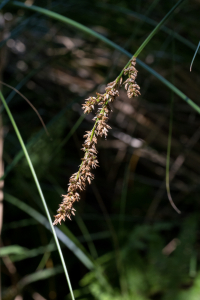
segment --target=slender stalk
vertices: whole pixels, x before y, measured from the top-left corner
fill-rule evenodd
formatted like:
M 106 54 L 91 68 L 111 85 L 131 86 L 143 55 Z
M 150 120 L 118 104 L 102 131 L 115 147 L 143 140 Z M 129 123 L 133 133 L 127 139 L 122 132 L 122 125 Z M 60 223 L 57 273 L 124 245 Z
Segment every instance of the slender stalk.
M 200 41 L 199 43 L 196 50 L 191 63 L 190 68 L 190 73 L 192 70 L 192 66 L 195 58 L 200 46 Z
M 35 182 L 37 188 L 44 207 L 50 226 L 54 237 L 55 241 L 60 257 L 69 288 L 71 296 L 72 299 L 75 300 L 70 280 L 67 269 L 65 263 L 61 248 L 55 231 L 48 208 L 42 191 L 36 174 L 30 158 L 22 138 L 14 119 L 10 110 L 1 91 L 0 92 L 0 97 L 9 117 L 17 136 L 22 148 L 30 169 Z

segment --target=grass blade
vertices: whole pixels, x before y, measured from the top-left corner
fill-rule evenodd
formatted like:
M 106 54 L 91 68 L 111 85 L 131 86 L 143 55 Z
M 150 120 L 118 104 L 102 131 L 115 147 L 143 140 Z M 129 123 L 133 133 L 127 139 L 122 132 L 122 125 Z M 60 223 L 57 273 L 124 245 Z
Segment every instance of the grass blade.
M 14 299 L 17 294 L 27 285 L 36 281 L 48 279 L 48 278 L 57 274 L 62 273 L 63 269 L 61 266 L 56 266 L 56 267 L 38 271 L 28 275 L 22 278 L 16 285 L 16 286 L 10 288 L 3 293 L 3 299 Z
M 13 126 L 20 143 L 23 150 L 32 174 L 41 199 L 50 225 L 55 241 L 60 257 L 61 261 L 67 281 L 72 299 L 74 300 L 73 290 L 72 289 L 70 280 L 61 249 L 55 230 L 53 225 L 52 224 L 51 216 L 50 215 L 47 205 L 36 174 L 31 161 L 28 153 L 20 133 L 14 119 L 10 110 L 1 91 L 0 92 L 0 97 L 9 117 L 11 122 Z
M 195 58 L 200 46 L 200 41 L 199 43 L 196 50 L 191 63 L 190 68 L 190 73 L 192 70 L 192 66 Z

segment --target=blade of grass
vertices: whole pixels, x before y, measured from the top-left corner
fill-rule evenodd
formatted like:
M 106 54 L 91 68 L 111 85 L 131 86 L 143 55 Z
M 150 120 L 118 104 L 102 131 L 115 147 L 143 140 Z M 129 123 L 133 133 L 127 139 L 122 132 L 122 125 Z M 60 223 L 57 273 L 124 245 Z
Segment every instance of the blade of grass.
M 42 63 L 38 68 L 34 69 L 26 76 L 16 85 L 14 90 L 7 96 L 9 97 L 6 97 L 6 103 L 8 104 L 13 98 L 16 94 L 16 91 L 15 90 L 19 91 L 29 80 L 30 79 L 42 69 L 50 60 L 48 59 Z M 3 105 L 0 109 L 0 112 L 1 114 L 4 109 Z
M 22 247 L 18 245 L 9 245 L 11 246 L 7 246 L 1 247 L 0 256 L 1 257 L 13 254 L 23 255 L 26 254 L 27 250 L 27 248 Z
M 20 2 L 16 1 L 15 1 L 11 4 L 21 7 L 29 9 L 36 11 L 53 18 L 62 22 L 69 25 L 73 26 L 78 29 L 101 40 L 107 44 L 108 45 L 126 55 L 127 57 L 131 58 L 135 55 L 133 55 L 126 50 L 121 47 L 100 34 L 75 21 L 56 13 L 36 6 L 28 6 Z M 154 70 L 148 66 L 143 62 L 137 58 L 137 63 L 143 68 L 153 75 L 169 88 L 171 90 L 175 93 L 196 111 L 200 114 L 200 107 L 197 105 L 188 97 L 171 83 Z M 163 23 L 163 19 L 157 26 L 157 31 Z M 178 4 L 180 0 L 176 5 L 174 9 L 176 9 Z M 171 15 L 173 11 L 171 10 Z M 154 34 L 156 33 L 154 30 Z M 168 16 L 169 18 L 169 13 Z
M 49 133 L 42 118 L 39 113 L 37 109 L 33 105 L 23 94 L 13 87 L 9 85 L 4 82 L 0 81 L 1 86 L 2 85 L 6 85 L 5 86 L 11 89 L 21 96 L 31 107 L 34 110 L 42 124 L 47 135 L 49 135 Z
M 73 290 L 72 289 L 70 280 L 61 249 L 55 230 L 53 225 L 52 224 L 51 216 L 50 215 L 47 205 L 36 174 L 31 161 L 28 153 L 20 133 L 14 119 L 10 110 L 1 91 L 0 92 L 0 97 L 3 104 L 6 110 L 11 122 L 13 126 L 19 141 L 23 150 L 32 174 L 41 199 L 50 225 L 55 241 L 60 257 L 61 261 L 64 271 L 69 288 L 72 300 L 73 299 L 74 300 Z
M 191 255 L 189 269 L 189 276 L 191 277 L 195 277 L 197 274 L 197 255 L 196 251 L 193 251 L 193 253 Z
M 14 245 L 2 247 L 0 253 L 0 257 L 6 256 L 8 255 L 12 256 L 10 258 L 12 262 L 18 261 L 33 257 L 43 254 L 45 252 L 51 252 L 56 250 L 57 249 L 55 244 L 51 242 L 50 244 L 44 247 L 40 247 L 33 249 L 30 250 L 26 248 L 22 247 L 18 245 Z
M 50 244 L 44 247 L 39 247 L 31 250 L 27 249 L 26 250 L 24 253 L 18 253 L 17 256 L 15 252 L 10 258 L 13 263 L 14 262 L 22 260 L 29 258 L 35 257 L 42 254 L 47 253 L 49 253 L 53 251 L 57 250 L 56 245 L 53 243 Z
M 45 250 L 44 254 L 36 270 L 36 271 L 41 270 L 44 268 L 51 255 L 52 250 L 50 249 L 46 249 L 48 250 Z M 51 244 L 52 246 L 52 241 L 54 239 L 51 239 L 51 241 L 50 241 L 48 246 L 47 246 L 48 248 Z M 55 249 L 55 244 L 54 247 Z
M 3 299 L 14 299 L 17 294 L 27 285 L 33 282 L 39 281 L 40 280 L 44 280 L 55 275 L 63 272 L 63 268 L 60 266 L 56 266 L 56 267 L 38 271 L 28 275 L 22 278 L 17 284 L 17 285 L 6 290 L 3 294 Z
M 12 229 L 23 227 L 29 226 L 31 225 L 35 225 L 36 223 L 36 221 L 32 219 L 23 219 L 23 220 L 6 223 L 4 225 L 2 229 L 2 231 Z
M 199 43 L 197 47 L 194 55 L 190 66 L 190 73 L 192 70 L 192 66 L 195 58 L 199 49 L 200 45 L 200 40 Z

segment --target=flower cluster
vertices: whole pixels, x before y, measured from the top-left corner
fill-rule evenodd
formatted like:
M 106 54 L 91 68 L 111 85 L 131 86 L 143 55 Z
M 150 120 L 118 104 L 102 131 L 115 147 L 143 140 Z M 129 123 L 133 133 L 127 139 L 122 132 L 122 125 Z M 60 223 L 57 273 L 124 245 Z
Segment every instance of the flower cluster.
M 127 89 L 127 94 L 129 98 L 130 98 L 141 95 L 140 94 L 140 88 L 138 84 L 137 84 L 135 80 L 137 76 L 137 72 L 138 72 L 135 67 L 136 63 L 136 58 L 134 58 L 131 60 L 131 64 L 128 68 L 124 69 L 124 75 L 127 75 L 128 73 L 128 77 L 127 80 L 124 82 L 125 86 L 126 91 Z
M 122 86 L 122 77 L 118 77 L 116 80 L 108 84 L 105 90 L 106 90 L 104 94 L 97 93 L 97 97 L 90 97 L 84 102 L 83 107 L 84 113 L 89 113 L 94 109 L 97 104 L 100 106 L 97 111 L 96 115 L 93 120 L 95 121 L 94 127 L 84 135 L 85 141 L 82 149 L 85 153 L 84 157 L 81 164 L 78 172 L 73 174 L 70 179 L 69 182 L 68 192 L 67 195 L 63 195 L 63 200 L 58 210 L 57 211 L 58 213 L 55 217 L 53 225 L 61 224 L 61 220 L 65 221 L 66 217 L 71 219 L 71 215 L 75 215 L 75 210 L 73 207 L 74 202 L 79 201 L 80 197 L 79 192 L 85 190 L 87 181 L 90 185 L 93 178 L 94 180 L 94 176 L 90 171 L 98 166 L 97 153 L 96 147 L 97 141 L 98 136 L 102 137 L 104 135 L 106 139 L 108 131 L 111 127 L 107 123 L 109 115 L 111 109 L 109 103 L 113 102 L 115 98 L 119 95 L 118 87 Z M 139 95 L 139 86 L 135 83 L 135 79 L 137 75 L 137 72 L 135 68 L 135 60 L 131 62 L 131 66 L 126 69 L 124 73 L 129 75 L 129 77 L 125 83 L 125 87 L 128 91 L 129 95 L 131 93 L 137 96 Z M 133 80 L 134 74 L 135 76 Z

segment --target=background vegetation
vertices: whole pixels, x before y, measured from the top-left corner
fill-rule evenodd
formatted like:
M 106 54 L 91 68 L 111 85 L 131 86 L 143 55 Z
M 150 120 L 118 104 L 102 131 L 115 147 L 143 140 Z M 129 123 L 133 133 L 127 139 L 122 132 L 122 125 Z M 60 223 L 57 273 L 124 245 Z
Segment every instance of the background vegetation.
M 194 300 L 199 298 L 200 291 L 199 250 L 200 246 L 199 231 L 200 203 L 199 199 L 200 165 L 200 116 L 190 105 L 171 91 L 177 88 L 200 106 L 200 61 L 198 52 L 191 73 L 189 67 L 200 38 L 199 33 L 200 4 L 198 0 L 183 2 L 141 53 L 139 59 L 147 65 L 146 70 L 142 64 L 137 64 L 138 74 L 137 81 L 141 88 L 140 98 L 128 99 L 125 91 L 121 89 L 120 96 L 113 104 L 109 124 L 112 128 L 107 139 L 100 139 L 98 143 L 98 155 L 100 167 L 95 172 L 95 180 L 82 194 L 82 199 L 76 206 L 77 213 L 73 219 L 58 227 L 58 235 L 76 299 L 90 299 L 105 300 L 109 299 L 162 300 Z M 106 84 L 117 77 L 129 58 L 97 38 L 52 18 L 19 6 L 16 2 L 3 0 L 0 4 L 1 41 L 0 46 L 0 80 L 20 91 L 36 108 L 46 124 L 49 135 L 45 131 L 37 115 L 21 96 L 6 86 L 1 88 L 28 150 L 51 214 L 55 216 L 62 194 L 66 192 L 69 178 L 77 170 L 83 153 L 80 149 L 83 142 L 84 131 L 92 129 L 92 115 L 83 116 L 81 106 L 85 98 L 98 92 L 103 92 Z M 3 158 L 4 164 L 4 208 L 0 255 L 2 259 L 1 274 L 2 299 L 36 299 L 70 299 L 69 291 L 52 234 L 39 196 L 28 165 L 9 118 L 1 105 L 1 113 L 3 120 L 3 133 L 0 144 L 4 144 Z M 25 4 L 39 6 L 68 17 L 92 29 L 133 54 L 145 39 L 176 2 L 159 0 L 149 1 L 115 1 L 63 0 L 51 1 L 27 0 Z M 169 203 L 165 183 L 167 148 L 171 150 L 169 162 L 169 176 L 172 198 L 182 213 L 177 215 Z M 173 84 L 171 90 L 148 70 L 149 67 Z M 171 147 L 169 143 L 169 128 L 173 118 Z

